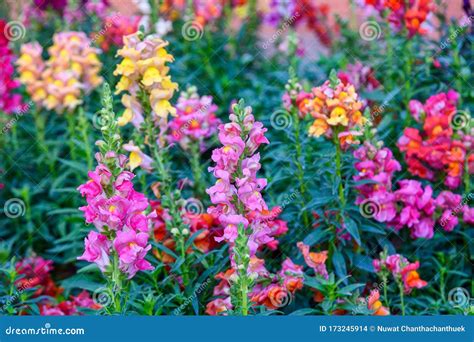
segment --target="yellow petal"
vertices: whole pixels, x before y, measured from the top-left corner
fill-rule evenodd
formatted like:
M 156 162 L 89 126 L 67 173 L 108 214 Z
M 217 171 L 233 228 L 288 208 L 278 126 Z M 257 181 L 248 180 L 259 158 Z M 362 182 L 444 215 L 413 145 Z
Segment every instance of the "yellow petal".
M 142 161 L 142 159 L 139 153 L 135 151 L 130 152 L 129 163 L 130 168 L 132 171 L 137 167 L 141 165 Z

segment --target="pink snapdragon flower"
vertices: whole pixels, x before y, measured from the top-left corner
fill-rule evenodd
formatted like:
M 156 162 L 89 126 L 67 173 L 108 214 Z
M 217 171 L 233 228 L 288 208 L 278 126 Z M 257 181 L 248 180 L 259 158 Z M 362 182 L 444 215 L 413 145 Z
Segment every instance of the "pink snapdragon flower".
M 124 155 L 117 155 L 113 152 L 109 152 L 104 155 L 98 153 L 96 157 L 99 164 L 94 171 L 89 172 L 90 180 L 77 188 L 82 196 L 86 197 L 87 205 L 79 208 L 83 212 L 87 223 L 93 224 L 99 232 L 91 231 L 85 241 L 85 253 L 77 259 L 96 263 L 102 272 L 109 272 L 110 260 L 113 253 L 117 253 L 119 260 L 119 268 L 130 278 L 134 277 L 137 272 L 152 269 L 151 265 L 144 259 L 151 246 L 147 245 L 151 223 L 150 219 L 154 217 L 156 213 L 144 214 L 149 206 L 149 202 L 145 195 L 134 190 L 132 181 L 135 176 L 132 172 L 123 170 L 128 161 Z M 112 172 L 107 165 L 112 165 L 118 172 Z
M 92 230 L 85 239 L 85 250 L 82 256 L 79 257 L 78 260 L 83 260 L 96 263 L 99 268 L 104 273 L 110 264 L 110 251 L 111 243 L 105 235 L 98 233 Z
M 421 279 L 417 271 L 419 267 L 419 262 L 410 263 L 405 257 L 399 254 L 395 254 L 387 256 L 382 256 L 381 259 L 373 259 L 373 265 L 376 273 L 387 271 L 391 273 L 395 280 L 403 282 L 404 289 L 405 293 L 410 293 L 413 288 L 421 288 L 426 286 L 427 282 Z
M 214 104 L 211 96 L 199 96 L 196 87 L 190 87 L 186 91 L 181 93 L 176 106 L 176 116 L 170 121 L 169 126 L 170 131 L 169 140 L 180 144 L 183 149 L 188 149 L 191 142 L 196 141 L 199 143 L 201 150 L 205 150 L 204 140 L 210 138 L 217 130 L 218 125 L 221 123 L 216 114 L 218 107 Z
M 151 245 L 147 245 L 149 236 L 147 233 L 137 232 L 133 230 L 126 231 L 119 231 L 113 243 L 114 247 L 118 254 L 120 263 L 119 267 L 123 272 L 128 274 L 129 279 L 135 276 L 138 271 L 152 270 L 153 268 L 149 262 L 144 259 L 147 253 L 151 249 Z
M 246 229 L 250 229 L 248 245 L 250 250 L 250 257 L 254 256 L 258 249 L 264 245 L 272 243 L 274 239 L 271 226 L 265 218 L 270 211 L 261 193 L 267 183 L 265 179 L 256 177 L 261 167 L 260 156 L 256 151 L 263 144 L 268 144 L 269 142 L 265 135 L 266 130 L 260 122 L 256 122 L 249 106 L 240 114 L 231 113 L 229 117 L 230 123 L 220 124 L 218 137 L 223 146 L 214 150 L 211 158 L 216 164 L 208 169 L 217 179 L 215 185 L 206 190 L 214 206 L 209 208 L 208 212 L 217 215 L 224 228 L 224 235 L 217 241 L 226 241 L 231 249 L 231 259 L 233 264 L 233 254 L 232 249 L 237 235 L 237 231 L 240 224 Z

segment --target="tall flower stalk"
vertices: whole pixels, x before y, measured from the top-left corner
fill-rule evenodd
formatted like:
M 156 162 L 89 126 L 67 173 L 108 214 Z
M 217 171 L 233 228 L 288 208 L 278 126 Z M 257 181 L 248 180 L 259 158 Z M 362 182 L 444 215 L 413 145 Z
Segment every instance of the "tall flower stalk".
M 103 92 L 103 108 L 100 113 L 103 124 L 101 128 L 103 140 L 95 142 L 101 152 L 96 154 L 98 165 L 95 170 L 88 173 L 90 180 L 77 188 L 87 201 L 87 205 L 80 208 L 88 224 L 93 224 L 97 231 L 91 230 L 85 240 L 85 252 L 77 259 L 95 263 L 107 279 L 107 293 L 113 305 L 105 309 L 110 313 L 122 313 L 126 302 L 122 299 L 128 297 L 128 280 L 134 277 L 137 272 L 154 269 L 145 258 L 151 247 L 148 243 L 152 213 L 148 215 L 144 213 L 149 206 L 147 198 L 141 193 L 134 190 L 132 180 L 135 176 L 132 172 L 126 171 L 127 158 L 119 152 L 121 148 L 121 139 L 112 106 L 112 97 L 109 87 L 105 84 Z
M 232 268 L 235 273 L 231 280 L 231 301 L 236 313 L 243 315 L 249 314 L 249 292 L 252 287 L 253 281 L 250 275 L 249 264 L 250 260 L 256 253 L 260 246 L 273 241 L 272 232 L 269 225 L 274 218 L 269 210 L 262 196 L 261 192 L 267 184 L 266 179 L 257 178 L 257 172 L 261 169 L 260 156 L 257 150 L 263 144 L 269 143 L 264 134 L 266 130 L 261 122 L 255 121 L 250 107 L 245 107 L 242 100 L 232 107 L 233 112 L 229 115 L 230 123 L 219 125 L 219 139 L 223 146 L 214 150 L 212 156 L 215 165 L 209 169 L 217 179 L 216 184 L 207 190 L 214 205 L 208 209 L 209 213 L 217 215 L 224 228 L 224 235 L 216 240 L 228 242 Z
M 183 284 L 186 288 L 189 283 L 189 264 L 187 259 L 186 244 L 189 233 L 189 227 L 183 222 L 182 215 L 183 200 L 179 189 L 174 189 L 168 157 L 165 134 L 168 126 L 168 115 L 176 115 L 176 109 L 171 105 L 170 100 L 178 86 L 168 74 L 169 68 L 166 64 L 173 61 L 173 56 L 169 54 L 166 49 L 168 43 L 154 36 L 144 37 L 141 31 L 124 37 L 124 47 L 118 51 L 118 55 L 123 58 L 113 74 L 121 76 L 115 93 L 126 92 L 122 97 L 122 102 L 126 108 L 122 116 L 119 120 L 119 125 L 133 124 L 144 137 L 144 144 L 148 147 L 151 158 L 151 165 L 158 176 L 162 207 L 168 210 L 171 219 L 166 222 L 168 231 L 172 233 L 182 261 L 180 266 Z M 135 153 L 134 156 L 139 157 L 145 155 Z

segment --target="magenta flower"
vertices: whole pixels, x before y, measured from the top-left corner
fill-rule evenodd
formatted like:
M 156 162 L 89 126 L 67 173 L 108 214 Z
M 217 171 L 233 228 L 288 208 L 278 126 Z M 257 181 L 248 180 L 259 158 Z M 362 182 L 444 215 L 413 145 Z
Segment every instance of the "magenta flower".
M 187 91 L 181 93 L 176 106 L 177 114 L 169 123 L 169 127 L 171 132 L 169 136 L 169 141 L 179 143 L 183 149 L 188 149 L 189 142 L 196 141 L 200 143 L 201 150 L 205 149 L 204 140 L 210 138 L 217 130 L 218 125 L 221 123 L 215 114 L 218 108 L 212 101 L 212 96 L 198 96 L 196 87 L 190 87 Z
M 87 205 L 79 208 L 83 212 L 87 223 L 93 224 L 99 232 L 91 231 L 85 241 L 85 253 L 77 259 L 96 263 L 102 272 L 109 272 L 108 267 L 113 254 L 119 258 L 119 269 L 128 275 L 129 280 L 139 271 L 152 269 L 151 265 L 144 259 L 151 246 L 147 245 L 150 229 L 151 219 L 156 215 L 155 211 L 147 215 L 145 211 L 150 205 L 145 195 L 134 190 L 132 179 L 136 176 L 132 173 L 123 169 L 127 163 L 127 157 L 110 152 L 104 155 L 98 153 L 96 157 L 99 164 L 95 170 L 88 173 L 90 179 L 87 183 L 80 185 L 78 189 L 82 196 L 86 198 Z M 112 164 L 120 172 L 111 172 L 108 166 Z
M 107 268 L 110 264 L 110 251 L 111 243 L 106 236 L 98 233 L 92 230 L 85 239 L 85 250 L 82 256 L 78 257 L 78 260 L 83 260 L 96 263 L 101 271 L 105 272 Z
M 148 239 L 149 238 L 148 234 L 140 232 L 138 233 L 133 230 L 126 231 L 118 231 L 115 239 L 113 243 L 114 247 L 118 254 L 120 263 L 119 262 L 119 267 L 124 273 L 128 274 L 129 279 L 135 276 L 138 271 L 152 270 L 153 268 L 149 262 L 145 260 L 146 253 L 151 249 L 151 245 L 147 245 Z
M 268 223 L 262 219 L 268 211 L 268 207 L 263 198 L 261 192 L 267 184 L 266 180 L 262 178 L 257 178 L 257 174 L 261 167 L 260 156 L 256 151 L 263 144 L 269 143 L 264 134 L 266 130 L 260 122 L 255 122 L 250 107 L 247 107 L 242 115 L 233 113 L 229 115 L 230 123 L 220 125 L 218 137 L 223 146 L 214 150 L 212 156 L 215 166 L 208 168 L 217 179 L 215 185 L 206 190 L 214 206 L 209 208 L 208 212 L 217 215 L 224 228 L 224 234 L 216 241 L 226 241 L 231 248 L 231 259 L 233 263 L 232 249 L 236 238 L 239 225 L 250 230 L 248 245 L 250 252 L 250 257 L 254 256 L 259 248 L 273 241 L 272 229 Z
M 6 24 L 4 20 L 0 20 L 0 110 L 10 115 L 16 111 L 20 111 L 26 107 L 22 102 L 21 96 L 12 92 L 19 87 L 20 83 L 14 79 L 14 68 L 13 63 L 15 56 L 8 45 L 9 41 L 5 35 L 6 29 Z

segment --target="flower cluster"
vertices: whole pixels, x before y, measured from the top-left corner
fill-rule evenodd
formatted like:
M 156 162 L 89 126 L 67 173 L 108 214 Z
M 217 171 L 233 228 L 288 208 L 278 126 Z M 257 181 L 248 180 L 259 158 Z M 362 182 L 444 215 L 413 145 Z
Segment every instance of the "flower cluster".
M 386 222 L 389 226 L 399 230 L 405 227 L 409 227 L 413 238 L 425 238 L 429 239 L 433 237 L 435 224 L 437 220 L 446 231 L 452 231 L 459 222 L 455 209 L 459 207 L 459 212 L 463 212 L 467 224 L 470 220 L 470 208 L 467 204 L 461 205 L 461 196 L 454 194 L 449 191 L 443 191 L 435 198 L 433 194 L 433 189 L 428 185 L 424 187 L 421 183 L 415 180 L 405 179 L 399 181 L 397 190 L 392 189 L 392 180 L 394 172 L 401 170 L 400 164 L 394 159 L 391 151 L 387 148 L 378 148 L 367 142 L 353 153 L 357 160 L 355 167 L 358 172 L 354 177 L 355 181 L 364 183 L 355 186 L 359 193 L 356 202 L 360 207 L 362 215 L 373 218 L 379 222 Z
M 23 106 L 20 94 L 14 94 L 13 91 L 19 86 L 19 82 L 13 78 L 14 72 L 13 62 L 14 60 L 14 55 L 9 46 L 9 42 L 5 34 L 5 21 L 0 20 L 0 110 L 8 114 L 10 114 L 21 109 Z
M 272 231 L 269 222 L 275 218 L 272 212 L 268 208 L 262 196 L 261 192 L 266 185 L 266 179 L 257 178 L 257 172 L 261 169 L 260 154 L 256 152 L 260 145 L 269 143 L 264 134 L 266 130 L 261 122 L 255 121 L 250 106 L 238 113 L 231 113 L 229 117 L 230 122 L 219 126 L 219 139 L 223 146 L 214 150 L 212 154 L 212 160 L 217 164 L 209 169 L 217 179 L 216 184 L 206 190 L 215 206 L 209 208 L 208 212 L 217 215 L 219 220 L 224 227 L 224 234 L 218 241 L 225 241 L 231 246 L 231 257 L 233 261 L 232 248 L 237 237 L 239 224 L 250 231 L 248 246 L 250 253 L 250 257 L 254 255 L 260 246 L 269 243 L 273 240 Z
M 43 316 L 61 316 L 80 315 L 79 308 L 84 309 L 97 310 L 101 308 L 100 304 L 95 303 L 86 290 L 84 290 L 76 296 L 71 295 L 69 300 L 62 301 L 56 304 L 52 303 L 39 304 L 40 310 L 40 314 Z
M 411 37 L 417 34 L 425 34 L 427 31 L 424 24 L 427 20 L 429 15 L 434 11 L 435 6 L 432 0 L 365 0 L 365 4 L 374 8 L 383 17 L 387 11 L 388 13 L 387 19 L 396 31 L 400 31 L 406 27 L 409 37 Z
M 289 304 L 292 300 L 295 292 L 303 288 L 303 267 L 295 264 L 291 259 L 287 258 L 283 261 L 280 271 L 275 274 L 270 273 L 265 266 L 265 261 L 254 256 L 250 260 L 249 269 L 248 271 L 251 277 L 257 280 L 257 283 L 249 294 L 250 300 L 255 306 L 262 305 L 271 310 L 279 309 Z M 213 291 L 213 295 L 218 297 L 207 304 L 206 313 L 210 315 L 216 315 L 225 314 L 233 308 L 230 298 L 230 290 L 232 279 L 235 275 L 235 269 L 230 269 L 225 272 L 218 273 L 215 277 L 219 282 Z
M 217 130 L 218 125 L 222 122 L 216 116 L 217 107 L 212 101 L 212 96 L 199 96 L 196 87 L 191 87 L 186 91 L 181 93 L 176 106 L 177 114 L 169 124 L 170 133 L 169 138 L 172 142 L 178 142 L 183 149 L 187 149 L 190 142 L 195 141 L 199 142 L 201 150 L 205 150 L 204 139 L 210 138 Z
M 144 120 L 143 113 L 145 109 L 142 99 L 150 106 L 153 115 L 156 119 L 167 120 L 168 114 L 175 114 L 176 110 L 169 102 L 178 86 L 176 83 L 172 82 L 168 73 L 170 68 L 165 64 L 173 61 L 173 56 L 167 53 L 165 48 L 169 43 L 153 36 L 148 36 L 144 38 L 140 31 L 134 34 L 123 37 L 124 47 L 118 51 L 117 55 L 123 58 L 120 64 L 118 64 L 114 74 L 121 76 L 119 83 L 117 84 L 116 93 L 128 92 L 122 96 L 122 102 L 126 109 L 123 114 L 119 119 L 119 125 L 125 125 L 130 122 L 138 128 Z
M 150 218 L 153 214 L 147 215 L 143 212 L 149 207 L 148 199 L 141 193 L 134 190 L 132 181 L 134 174 L 128 171 L 123 171 L 127 159 L 122 155 L 117 156 L 112 152 L 103 156 L 98 153 L 96 157 L 99 164 L 94 171 L 89 172 L 89 181 L 78 188 L 82 196 L 86 196 L 87 204 L 79 209 L 83 211 L 87 223 L 92 223 L 98 231 L 91 231 L 85 240 L 85 251 L 78 259 L 96 263 L 102 272 L 110 272 L 110 267 L 113 252 L 119 257 L 119 269 L 131 279 L 139 271 L 149 270 L 153 269 L 150 263 L 144 259 L 151 247 L 148 243 L 150 227 Z M 113 173 L 109 167 L 110 163 L 115 163 L 114 167 L 121 171 L 117 174 Z
M 409 293 L 415 288 L 421 288 L 426 286 L 427 282 L 421 279 L 417 271 L 419 267 L 419 262 L 410 263 L 406 258 L 399 254 L 389 255 L 390 256 L 382 255 L 380 259 L 374 259 L 373 264 L 374 268 L 377 273 L 386 272 L 391 273 L 395 280 L 403 282 L 404 289 L 405 293 Z
M 192 1 L 190 5 L 185 1 L 179 0 L 166 0 L 162 2 L 160 9 L 160 13 L 171 20 L 174 20 L 180 17 L 185 13 L 192 13 L 196 22 L 201 26 L 219 19 L 222 15 L 224 7 L 224 1 L 220 0 L 198 0 Z
M 302 242 L 298 242 L 297 246 L 301 252 L 307 265 L 312 268 L 315 274 L 320 276 L 326 279 L 328 278 L 328 274 L 325 263 L 327 259 L 328 255 L 327 251 L 317 252 L 310 252 L 310 247 Z
M 392 151 L 388 148 L 377 148 L 367 141 L 361 147 L 354 152 L 354 156 L 358 161 L 354 164 L 355 168 L 358 172 L 354 177 L 355 182 L 360 182 L 371 181 L 371 183 L 364 183 L 355 187 L 359 193 L 356 199 L 356 204 L 362 206 L 364 212 L 367 211 L 379 222 L 388 222 L 394 219 L 397 212 L 392 191 L 392 179 L 395 172 L 401 170 L 401 166 L 393 156 Z M 376 208 L 370 208 L 370 203 L 376 203 Z M 369 211 L 374 209 L 373 214 Z
M 347 65 L 344 71 L 340 71 L 337 75 L 340 80 L 346 85 L 352 84 L 358 91 L 372 92 L 377 89 L 380 88 L 381 84 L 377 79 L 374 74 L 373 68 L 367 65 L 362 64 L 361 62 L 357 61 L 356 63 Z M 362 100 L 365 107 L 370 103 L 366 100 Z
M 298 1 L 292 0 L 272 0 L 270 3 L 270 9 L 265 18 L 267 22 L 273 26 L 284 26 L 292 25 L 296 26 L 302 23 L 306 23 L 306 27 L 309 31 L 314 33 L 325 46 L 331 46 L 331 39 L 330 30 L 328 30 L 328 23 L 324 20 L 328 17 L 329 11 L 329 6 L 326 4 L 316 4 L 309 0 L 302 0 Z
M 410 111 L 415 120 L 423 125 L 422 131 L 411 127 L 405 129 L 403 134 L 399 139 L 397 145 L 401 151 L 405 153 L 405 158 L 408 165 L 408 170 L 414 175 L 433 181 L 436 177 L 436 172 L 445 172 L 444 184 L 451 189 L 456 189 L 461 183 L 465 162 L 474 163 L 474 154 L 468 157 L 467 153 L 471 147 L 470 135 L 465 135 L 463 139 L 456 139 L 453 128 L 457 128 L 456 119 L 470 120 L 466 117 L 456 118 L 456 115 L 464 116 L 457 113 L 456 106 L 460 95 L 451 89 L 448 93 L 440 93 L 432 96 L 423 104 L 415 100 L 410 101 Z M 469 167 L 469 173 L 474 174 L 474 167 Z
M 48 109 L 61 112 L 65 110 L 72 111 L 81 103 L 81 92 L 88 93 L 101 83 L 102 79 L 99 75 L 101 64 L 98 57 L 99 50 L 91 47 L 91 42 L 83 32 L 61 32 L 53 35 L 53 45 L 48 49 L 49 57 L 48 61 L 43 61 L 41 56 L 44 49 L 36 42 L 25 44 L 21 47 L 21 55 L 17 62 L 21 82 L 26 85 L 27 92 L 35 103 Z
M 19 288 L 33 288 L 38 286 L 38 289 L 34 292 L 33 296 L 37 297 L 43 295 L 52 297 L 56 297 L 62 293 L 63 289 L 56 285 L 51 276 L 51 272 L 53 269 L 53 261 L 44 259 L 41 257 L 34 256 L 32 257 L 28 257 L 21 260 L 15 264 L 15 268 L 18 274 L 24 276 L 14 284 Z
M 352 84 L 345 84 L 338 79 L 330 81 L 327 81 L 321 86 L 313 88 L 309 96 L 305 94 L 303 103 L 299 107 L 302 112 L 302 116 L 309 114 L 315 119 L 309 130 L 309 135 L 319 137 L 322 135 L 332 138 L 336 135 L 343 149 L 352 144 L 357 144 L 358 142 L 356 137 L 362 134 L 360 131 L 367 120 L 362 114 L 361 110 L 363 105 L 358 96 Z
M 70 296 L 70 300 L 63 300 L 57 303 L 46 297 L 56 298 L 60 297 L 64 289 L 56 285 L 51 276 L 53 268 L 53 262 L 50 260 L 46 260 L 41 257 L 33 256 L 21 260 L 15 264 L 16 272 L 23 277 L 14 283 L 22 291 L 38 287 L 32 295 L 33 298 L 42 297 L 38 305 L 40 310 L 40 314 L 46 316 L 54 316 L 75 315 L 80 314 L 79 308 L 86 308 L 94 310 L 100 309 L 100 306 L 93 301 L 88 292 L 84 290 L 76 296 Z M 22 313 L 26 313 L 27 311 L 22 311 Z M 26 307 L 21 310 L 26 310 Z
M 23 21 L 25 25 L 30 26 L 33 21 L 43 25 L 56 19 L 59 14 L 67 24 L 75 24 L 93 16 L 103 20 L 109 6 L 108 0 L 84 0 L 80 2 L 63 0 L 35 0 L 23 4 Z
M 378 289 L 376 289 L 371 291 L 369 297 L 368 295 L 367 307 L 368 309 L 373 311 L 373 315 L 376 316 L 385 316 L 390 315 L 390 311 L 384 306 L 383 306 L 381 301 L 380 300 L 380 294 Z
M 107 16 L 104 20 L 104 28 L 100 31 L 92 35 L 92 39 L 97 42 L 102 50 L 106 52 L 110 50 L 113 47 L 121 47 L 123 41 L 123 37 L 135 33 L 138 29 L 139 22 L 141 17 L 135 16 L 124 16 L 117 14 Z

